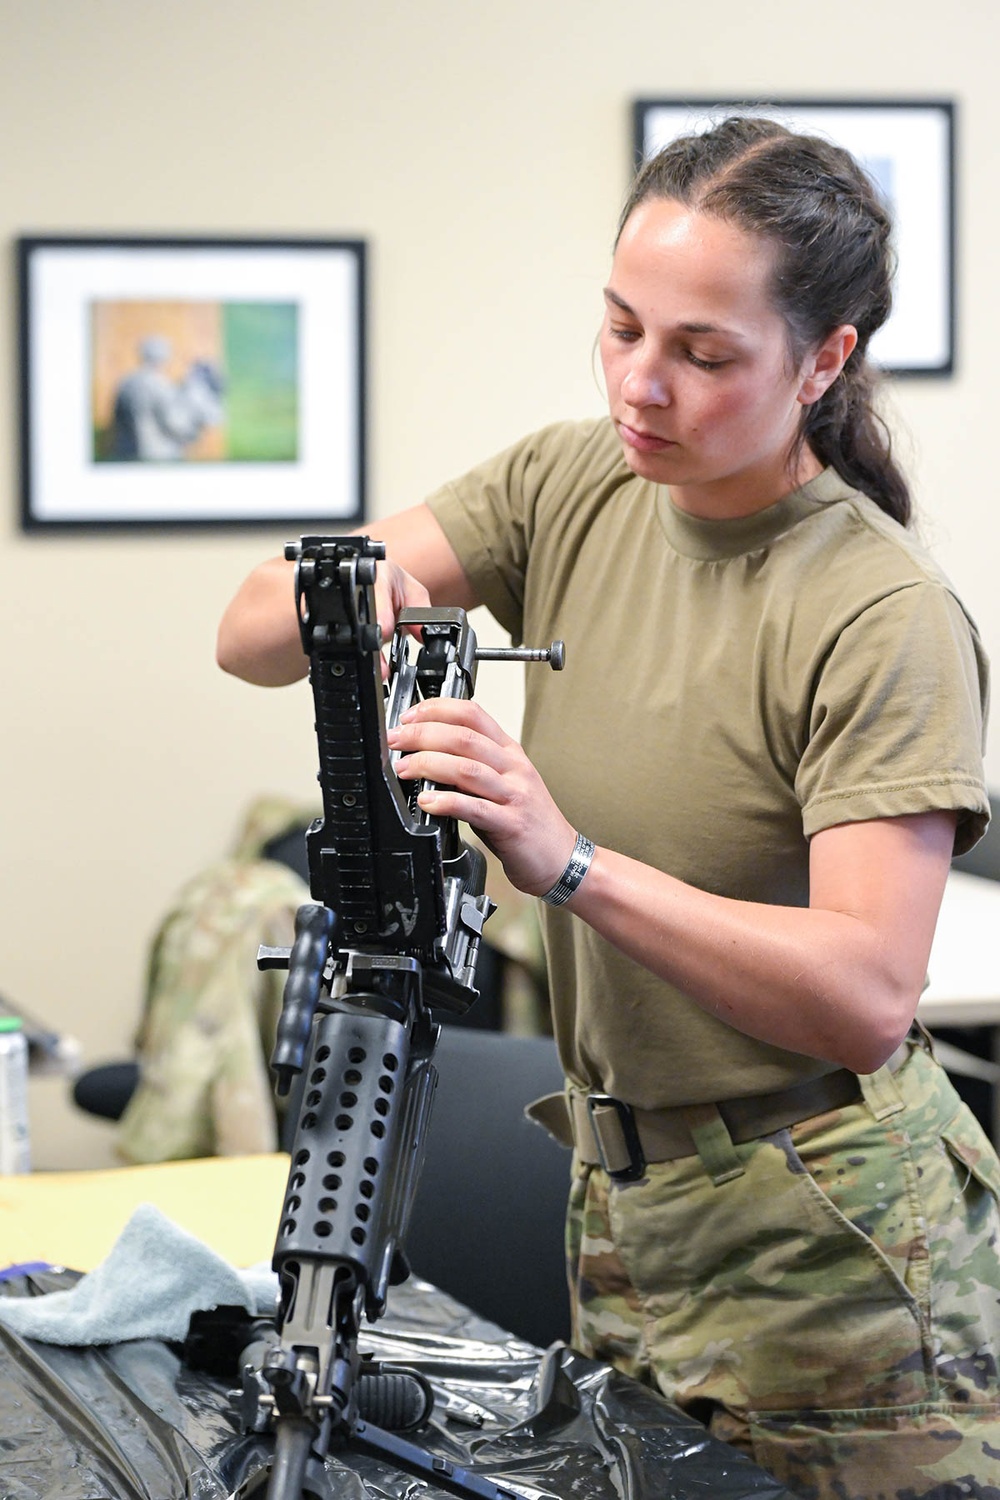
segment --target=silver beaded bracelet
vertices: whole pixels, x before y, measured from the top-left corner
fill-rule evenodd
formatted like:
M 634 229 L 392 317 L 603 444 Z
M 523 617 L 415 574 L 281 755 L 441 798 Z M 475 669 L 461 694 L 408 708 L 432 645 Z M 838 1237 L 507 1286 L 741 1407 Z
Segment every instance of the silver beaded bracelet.
M 558 880 L 540 899 L 550 905 L 557 906 L 563 905 L 579 887 L 590 867 L 595 851 L 595 843 L 578 832 L 570 859 Z

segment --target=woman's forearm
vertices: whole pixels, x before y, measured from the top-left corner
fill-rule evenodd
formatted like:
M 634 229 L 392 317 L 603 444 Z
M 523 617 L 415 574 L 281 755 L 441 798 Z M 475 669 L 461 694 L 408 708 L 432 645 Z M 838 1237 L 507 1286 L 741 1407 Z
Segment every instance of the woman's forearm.
M 308 663 L 303 651 L 295 608 L 293 565 L 282 558 L 274 558 L 257 567 L 243 583 L 224 613 L 217 634 L 216 657 L 219 666 L 229 673 L 260 686 L 280 686 L 299 680 L 306 674 Z
M 845 872 L 818 905 L 814 879 L 813 903 L 808 909 L 773 906 L 712 895 L 611 851 L 598 849 L 588 874 L 567 907 L 605 939 L 691 997 L 698 1005 L 737 1029 L 766 1042 L 863 1072 L 873 1071 L 890 1055 L 911 1024 L 920 994 L 951 847 L 954 819 L 950 814 L 931 814 L 827 830 L 836 837 L 818 850 L 820 884 L 831 852 Z M 879 879 L 852 880 L 849 861 L 864 861 L 878 847 Z

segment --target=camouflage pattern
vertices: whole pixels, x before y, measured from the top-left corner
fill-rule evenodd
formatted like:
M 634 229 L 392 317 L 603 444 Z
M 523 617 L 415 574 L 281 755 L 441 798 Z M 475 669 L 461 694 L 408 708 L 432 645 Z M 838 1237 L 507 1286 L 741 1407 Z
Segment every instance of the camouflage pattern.
M 216 862 L 183 886 L 157 934 L 150 957 L 144 1010 L 137 1042 L 141 1080 L 119 1124 L 116 1146 L 123 1159 L 134 1164 L 219 1155 L 257 1154 L 277 1150 L 279 1129 L 268 1065 L 285 979 L 284 971 L 257 971 L 256 956 L 259 944 L 290 945 L 297 908 L 311 897 L 305 883 L 284 865 L 256 857 L 256 851 L 273 836 L 307 820 L 302 808 L 268 797 L 253 804 L 239 837 L 236 856 Z
M 640 1181 L 615 1187 L 601 1170 L 576 1167 L 568 1224 L 568 1252 L 575 1297 L 574 1344 L 653 1386 L 752 1457 L 802 1500 L 1000 1500 L 1000 1162 L 981 1129 L 925 1047 L 917 1044 L 895 1078 L 884 1069 L 865 1081 L 865 1100 L 730 1150 L 737 1172 L 715 1186 L 699 1155 L 650 1166 Z

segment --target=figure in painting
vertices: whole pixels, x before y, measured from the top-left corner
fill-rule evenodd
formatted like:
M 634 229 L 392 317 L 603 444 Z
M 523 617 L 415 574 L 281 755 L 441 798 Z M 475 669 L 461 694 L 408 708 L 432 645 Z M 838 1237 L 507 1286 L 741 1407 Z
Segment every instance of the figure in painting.
M 223 381 L 220 371 L 209 360 L 195 360 L 181 381 L 174 380 L 165 372 L 171 353 L 170 341 L 159 335 L 145 337 L 139 345 L 140 367 L 120 381 L 114 400 L 112 459 L 120 462 L 179 460 L 207 427 L 218 425 L 223 419 Z

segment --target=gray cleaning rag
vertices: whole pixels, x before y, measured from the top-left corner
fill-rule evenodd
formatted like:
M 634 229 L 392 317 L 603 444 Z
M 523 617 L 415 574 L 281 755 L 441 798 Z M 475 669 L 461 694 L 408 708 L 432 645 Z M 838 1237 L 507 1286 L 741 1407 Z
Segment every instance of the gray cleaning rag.
M 202 1242 L 172 1222 L 152 1204 L 146 1203 L 136 1208 L 105 1260 L 71 1288 L 33 1297 L 0 1298 L 0 1321 L 21 1336 L 59 1345 L 97 1345 L 147 1338 L 181 1341 L 187 1336 L 190 1314 L 220 1306 L 239 1306 L 256 1315 L 267 1316 L 275 1312 L 278 1279 L 265 1264 L 239 1272 Z

